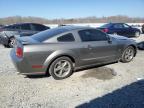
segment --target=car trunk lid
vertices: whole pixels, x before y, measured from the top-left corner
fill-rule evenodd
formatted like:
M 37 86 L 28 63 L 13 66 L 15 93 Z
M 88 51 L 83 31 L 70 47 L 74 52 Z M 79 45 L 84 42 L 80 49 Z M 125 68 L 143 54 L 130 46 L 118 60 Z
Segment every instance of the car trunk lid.
M 32 44 L 41 43 L 39 41 L 35 40 L 34 39 L 29 37 L 30 36 L 27 36 L 23 37 L 16 37 L 16 40 L 19 41 L 24 45 Z
M 23 58 L 23 50 L 25 45 L 36 44 L 37 43 L 41 43 L 27 36 L 25 37 L 16 37 L 15 51 L 17 57 L 19 58 Z

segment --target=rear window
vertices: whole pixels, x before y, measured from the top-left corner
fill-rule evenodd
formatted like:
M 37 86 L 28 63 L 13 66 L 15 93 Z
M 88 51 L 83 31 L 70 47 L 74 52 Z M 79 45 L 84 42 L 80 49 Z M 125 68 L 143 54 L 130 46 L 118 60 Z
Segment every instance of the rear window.
M 31 30 L 30 24 L 22 24 L 21 27 L 22 30 Z
M 100 27 L 103 28 L 107 28 L 111 27 L 112 24 L 108 23 L 109 24 L 106 24 Z
M 33 24 L 34 27 L 36 31 L 42 31 L 47 29 L 47 27 L 43 25 L 35 24 Z
M 14 29 L 16 27 L 13 25 L 8 26 L 2 27 L 5 29 Z
M 69 30 L 61 28 L 60 28 L 55 28 L 53 29 L 49 29 L 45 31 L 40 32 L 36 34 L 32 35 L 32 38 L 40 42 L 42 42 L 54 36 L 65 32 Z

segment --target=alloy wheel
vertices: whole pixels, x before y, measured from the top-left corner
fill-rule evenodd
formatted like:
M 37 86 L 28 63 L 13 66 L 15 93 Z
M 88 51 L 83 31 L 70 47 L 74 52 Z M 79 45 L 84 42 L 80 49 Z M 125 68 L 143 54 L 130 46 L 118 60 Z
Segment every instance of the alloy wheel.
M 132 60 L 134 56 L 134 52 L 135 54 L 134 49 L 133 47 L 129 47 L 124 51 L 124 55 L 123 55 L 125 62 L 128 62 Z
M 54 67 L 54 74 L 58 77 L 64 77 L 68 75 L 70 73 L 71 69 L 71 65 L 69 61 L 65 60 L 61 60 L 57 62 Z

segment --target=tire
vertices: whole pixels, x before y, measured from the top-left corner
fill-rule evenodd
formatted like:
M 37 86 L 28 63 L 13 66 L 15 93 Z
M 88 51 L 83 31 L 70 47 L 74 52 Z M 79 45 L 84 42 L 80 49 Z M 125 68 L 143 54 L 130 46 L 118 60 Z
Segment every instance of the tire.
M 140 36 L 140 32 L 138 31 L 135 32 L 135 37 L 139 37 Z
M 112 34 L 117 36 L 117 33 L 115 32 Z
M 142 29 L 142 33 L 144 34 L 144 29 Z
M 13 37 L 9 39 L 9 47 L 12 48 L 15 46 L 15 38 Z
M 49 69 L 49 73 L 54 79 L 59 80 L 64 79 L 70 76 L 71 74 L 72 76 L 73 70 L 73 63 L 70 58 L 66 57 L 61 57 L 59 58 L 58 58 L 52 62 Z
M 134 47 L 130 46 L 128 47 L 123 51 L 121 59 L 121 62 L 126 63 L 127 63 L 133 60 L 133 59 L 135 55 L 135 51 Z
M 6 48 L 10 48 L 9 45 L 2 45 Z

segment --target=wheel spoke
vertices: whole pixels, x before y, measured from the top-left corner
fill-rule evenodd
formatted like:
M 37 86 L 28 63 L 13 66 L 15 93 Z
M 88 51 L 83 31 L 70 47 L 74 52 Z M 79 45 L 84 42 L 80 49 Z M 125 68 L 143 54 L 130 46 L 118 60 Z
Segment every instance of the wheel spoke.
M 125 53 L 125 57 L 124 58 L 128 61 L 129 61 L 133 58 L 134 54 L 133 49 L 129 49 L 131 48 L 127 49 Z
M 59 67 L 54 69 L 56 70 L 54 71 L 58 71 L 62 69 Z
M 55 65 L 54 70 L 55 75 L 59 77 L 65 77 L 68 73 L 69 75 L 69 73 L 71 69 L 70 63 L 69 62 L 65 60 L 60 60 L 62 61 L 58 61 Z
M 58 64 L 61 68 L 62 66 L 62 61 L 59 61 Z
M 66 73 L 68 71 L 69 67 L 66 68 L 66 67 L 63 69 Z
M 64 62 L 62 66 L 63 68 L 67 66 L 69 64 L 66 62 Z
M 60 76 L 64 75 L 63 74 L 63 70 L 61 69 L 59 73 Z

